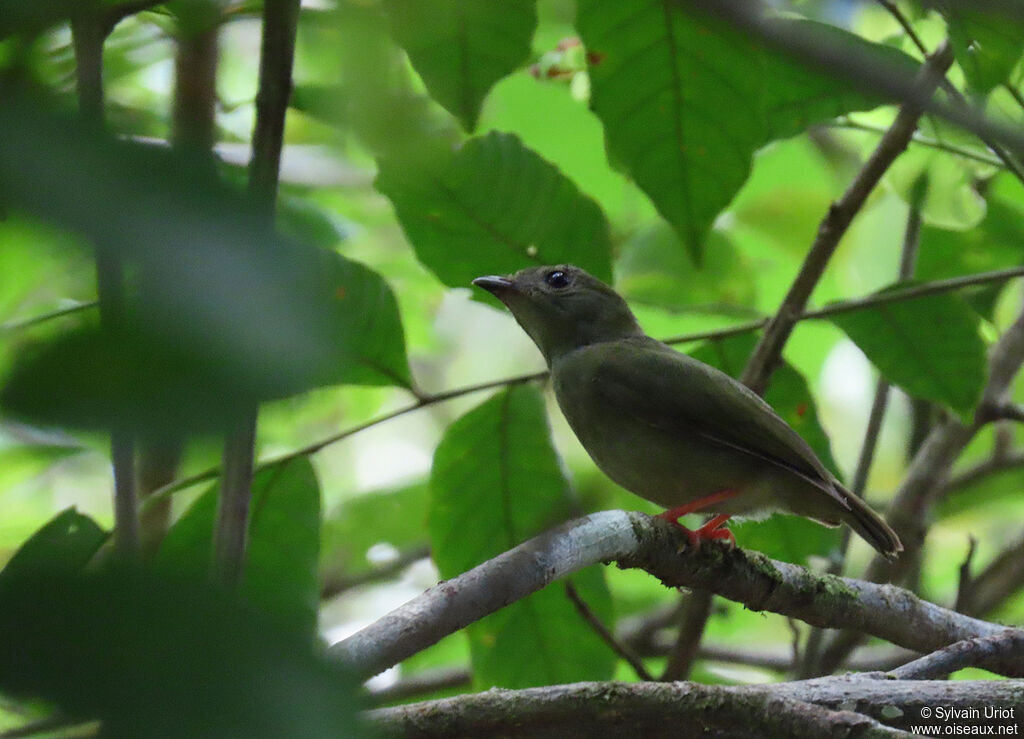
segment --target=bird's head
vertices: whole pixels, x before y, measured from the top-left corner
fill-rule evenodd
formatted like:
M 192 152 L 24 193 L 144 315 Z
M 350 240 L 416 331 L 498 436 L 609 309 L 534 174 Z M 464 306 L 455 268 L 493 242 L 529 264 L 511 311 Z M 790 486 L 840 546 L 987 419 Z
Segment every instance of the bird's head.
M 486 276 L 473 279 L 473 284 L 491 292 L 508 307 L 517 321 L 539 348 L 549 364 L 557 357 L 580 346 L 643 334 L 641 328 L 624 300 L 612 289 L 580 268 L 570 265 L 529 267 L 507 276 Z

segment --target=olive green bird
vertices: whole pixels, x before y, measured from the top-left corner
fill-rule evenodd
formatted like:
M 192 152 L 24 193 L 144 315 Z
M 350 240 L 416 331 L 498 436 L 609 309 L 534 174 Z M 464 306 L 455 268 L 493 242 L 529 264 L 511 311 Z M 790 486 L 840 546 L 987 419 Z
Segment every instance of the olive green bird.
M 677 523 L 680 516 L 700 510 L 717 515 L 688 537 L 696 547 L 702 539 L 735 539 L 723 525 L 733 515 L 759 517 L 775 511 L 794 513 L 833 527 L 845 522 L 879 552 L 892 559 L 903 549 L 899 538 L 879 516 L 845 488 L 822 464 L 807 443 L 755 393 L 725 374 L 645 335 L 622 296 L 578 267 L 563 265 L 527 268 L 509 276 L 484 276 L 472 282 L 499 297 L 541 351 L 551 372 L 556 398 L 573 431 L 599 468 L 623 488 L 669 509 L 660 516 Z

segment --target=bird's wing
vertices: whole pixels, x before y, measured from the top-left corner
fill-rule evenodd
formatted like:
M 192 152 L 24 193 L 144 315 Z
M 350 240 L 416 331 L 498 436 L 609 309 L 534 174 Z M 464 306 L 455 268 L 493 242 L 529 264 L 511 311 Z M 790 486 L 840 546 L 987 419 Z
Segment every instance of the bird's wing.
M 808 444 L 764 401 L 745 386 L 718 370 L 646 337 L 644 339 L 615 342 L 607 348 L 595 374 L 593 388 L 607 406 L 617 412 L 635 417 L 652 426 L 668 430 L 683 429 L 712 441 L 790 469 L 813 483 L 847 507 L 844 497 L 833 487 L 833 477 L 824 467 Z

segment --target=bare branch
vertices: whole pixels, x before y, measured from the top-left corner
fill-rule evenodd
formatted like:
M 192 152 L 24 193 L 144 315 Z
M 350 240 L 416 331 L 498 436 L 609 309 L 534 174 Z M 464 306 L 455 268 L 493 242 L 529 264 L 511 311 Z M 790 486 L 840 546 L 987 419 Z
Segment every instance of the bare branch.
M 571 581 L 566 581 L 565 586 L 566 594 L 580 615 L 595 632 L 613 651 L 630 665 L 640 680 L 649 681 L 653 678 L 646 668 L 641 658 L 627 645 L 618 640 L 592 611 L 580 596 Z
M 827 709 L 855 705 L 885 721 L 903 724 L 921 723 L 921 708 L 939 705 L 963 709 L 983 705 L 1017 708 L 1024 699 L 1024 683 L 1017 681 L 897 681 L 879 675 L 848 678 L 830 678 L 765 686 L 712 686 L 686 682 L 666 683 L 579 683 L 521 690 L 495 690 L 435 701 L 370 711 L 365 716 L 370 726 L 384 737 L 513 736 L 599 736 L 706 737 L 709 730 L 727 731 L 729 736 L 792 737 L 856 736 L 861 737 L 900 737 L 908 735 L 861 714 Z M 896 708 L 900 718 L 890 718 Z
M 984 616 L 991 613 L 1024 587 L 1024 536 L 1002 551 L 981 573 L 972 578 L 968 594 L 964 599 L 961 611 L 969 615 Z
M 871 192 L 897 156 L 906 149 L 914 133 L 923 110 L 918 103 L 907 103 L 900 110 L 893 123 L 840 199 L 833 203 L 820 226 L 816 237 L 798 274 L 777 313 L 768 325 L 740 380 L 759 394 L 763 393 L 774 370 L 781 360 L 782 350 L 797 321 L 796 317 L 803 312 L 812 293 L 842 237 Z M 929 100 L 953 60 L 952 48 L 944 43 L 934 55 L 930 55 L 915 79 L 914 86 L 921 99 Z
M 588 565 L 616 560 L 621 567 L 637 567 L 652 573 L 670 587 L 703 588 L 757 610 L 765 610 L 796 618 L 816 626 L 855 629 L 921 652 L 929 652 L 961 639 L 1000 633 L 1006 628 L 960 614 L 927 602 L 898 587 L 812 573 L 803 567 L 770 559 L 758 553 L 706 544 L 696 551 L 686 549 L 686 537 L 672 525 L 644 514 L 609 511 L 589 515 L 551 530 L 451 580 L 439 584 L 359 632 L 332 646 L 329 651 L 364 677 L 372 676 L 490 613 Z M 1008 665 L 986 662 L 986 668 L 1011 674 L 1024 670 L 1024 664 Z
M 893 670 L 890 674 L 899 679 L 921 680 L 945 677 L 954 672 L 965 667 L 977 666 L 981 663 L 990 660 L 998 660 L 1005 664 L 1013 662 L 1024 665 L 1024 631 L 1017 629 L 1007 629 L 1004 633 L 963 640 L 950 645 Z
M 713 602 L 713 593 L 706 590 L 696 590 L 684 597 L 682 604 L 682 619 L 675 641 L 668 655 L 669 659 L 660 680 L 665 681 L 674 681 L 687 678 L 698 655 L 700 643 L 708 620 L 711 614 Z

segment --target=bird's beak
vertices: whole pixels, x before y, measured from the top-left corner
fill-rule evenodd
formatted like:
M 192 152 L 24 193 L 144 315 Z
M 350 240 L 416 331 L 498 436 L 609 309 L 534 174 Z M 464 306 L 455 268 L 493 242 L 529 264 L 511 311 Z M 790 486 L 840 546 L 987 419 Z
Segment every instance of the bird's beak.
M 513 281 L 505 277 L 492 275 L 490 276 L 482 276 L 474 279 L 471 284 L 485 289 L 500 299 L 503 295 L 516 290 L 516 286 Z

